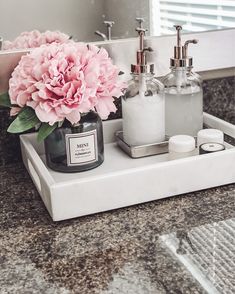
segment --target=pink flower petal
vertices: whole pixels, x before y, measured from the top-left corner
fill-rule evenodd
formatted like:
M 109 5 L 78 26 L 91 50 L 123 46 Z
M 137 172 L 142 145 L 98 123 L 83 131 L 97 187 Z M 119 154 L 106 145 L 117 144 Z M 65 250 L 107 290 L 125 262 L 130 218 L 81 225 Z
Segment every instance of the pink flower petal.
M 20 107 L 12 107 L 10 111 L 10 116 L 14 116 L 18 114 L 21 109 Z
M 80 114 L 78 110 L 76 109 L 74 110 L 68 114 L 66 115 L 66 119 L 67 119 L 72 123 L 70 124 L 75 124 L 79 122 L 80 118 Z
M 55 42 L 51 44 L 44 44 L 39 47 L 34 49 L 28 54 L 22 57 L 18 65 L 14 70 L 11 78 L 9 82 L 9 92 L 12 103 L 17 104 L 22 107 L 26 105 L 35 109 L 36 114 L 41 121 L 53 124 L 66 118 L 72 123 L 77 123 L 80 119 L 80 114 L 92 110 L 96 110 L 104 120 L 110 113 L 117 110 L 113 102 L 113 96 L 117 97 L 122 96 L 123 82 L 120 82 L 118 74 L 119 70 L 112 62 L 105 49 L 101 49 L 93 45 L 88 45 L 69 41 L 63 44 L 59 44 Z M 40 34 L 37 30 L 33 34 L 33 40 L 30 40 L 30 45 L 34 46 L 38 42 L 51 42 L 52 35 L 47 32 L 47 36 Z M 22 35 L 23 38 L 27 38 L 27 33 Z
M 47 122 L 51 125 L 52 125 L 56 122 L 61 120 L 61 118 L 58 118 L 58 117 L 54 110 L 52 110 L 48 113 L 44 110 L 38 105 L 35 109 L 35 112 L 38 118 L 41 122 Z
M 106 120 L 111 112 L 116 112 L 117 109 L 113 102 L 113 98 L 111 101 L 110 97 L 103 97 L 103 98 L 98 100 L 98 104 L 95 106 L 96 110 L 101 118 Z

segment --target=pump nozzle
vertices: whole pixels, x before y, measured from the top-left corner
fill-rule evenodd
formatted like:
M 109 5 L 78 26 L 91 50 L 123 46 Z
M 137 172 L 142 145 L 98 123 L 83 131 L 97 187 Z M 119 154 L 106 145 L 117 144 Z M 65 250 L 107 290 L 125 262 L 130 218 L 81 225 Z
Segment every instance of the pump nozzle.
M 182 30 L 182 26 L 178 25 L 174 25 L 175 28 L 177 32 L 177 47 L 180 47 L 181 45 L 181 35 L 180 31 Z
M 184 44 L 183 48 L 182 49 L 182 54 L 183 58 L 188 58 L 188 46 L 190 43 L 195 44 L 199 43 L 198 42 L 198 41 L 197 39 L 193 39 L 191 40 L 187 40 Z
M 181 42 L 181 34 L 182 26 L 178 25 L 174 25 L 175 28 L 177 32 L 177 46 L 174 46 L 174 58 L 171 58 L 171 62 L 170 63 L 172 67 L 191 67 L 192 65 L 192 57 L 189 57 L 188 54 L 188 46 L 190 43 L 195 44 L 199 43 L 197 42 L 199 41 L 195 39 L 186 41 L 182 47 Z
M 181 57 L 181 34 L 182 26 L 178 25 L 174 25 L 175 29 L 176 27 L 177 35 L 177 46 L 174 47 L 174 58 L 176 59 L 180 59 Z
M 144 40 L 145 32 L 148 30 L 141 27 L 139 27 L 135 29 L 138 32 L 139 36 L 139 48 L 137 51 L 137 64 L 135 65 L 132 64 L 131 67 L 131 72 L 134 73 L 138 74 L 141 73 L 153 73 L 154 67 L 154 65 L 153 64 L 149 65 L 147 63 L 146 56 L 146 52 L 151 52 L 154 50 L 150 47 L 144 47 Z
M 137 27 L 136 30 L 139 35 L 140 41 L 139 45 L 139 49 L 140 51 L 144 50 L 144 40 L 145 32 L 148 30 L 141 27 Z

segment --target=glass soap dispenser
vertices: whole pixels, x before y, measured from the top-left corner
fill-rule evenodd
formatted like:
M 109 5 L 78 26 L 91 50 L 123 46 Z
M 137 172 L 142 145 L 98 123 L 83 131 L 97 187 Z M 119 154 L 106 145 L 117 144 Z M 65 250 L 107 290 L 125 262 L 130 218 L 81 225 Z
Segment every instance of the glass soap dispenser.
M 188 46 L 190 43 L 195 44 L 199 41 L 195 40 L 187 40 L 182 47 L 181 44 L 181 33 L 182 27 L 178 25 L 175 26 L 177 33 L 177 46 L 174 47 L 174 58 L 171 58 L 170 62 L 171 66 L 171 72 L 162 79 L 162 81 L 165 87 L 165 96 L 166 118 L 166 136 L 170 137 L 174 135 L 187 135 L 196 136 L 199 130 L 201 130 L 203 126 L 203 100 L 202 81 L 199 75 L 192 71 L 193 66 L 192 57 L 188 57 Z
M 165 112 L 164 89 L 163 84 L 154 77 L 154 64 L 147 64 L 146 53 L 152 51 L 151 47 L 145 48 L 144 45 L 144 38 L 146 30 L 142 28 L 137 28 L 136 31 L 138 32 L 140 40 L 140 46 L 137 52 L 137 64 L 131 66 L 131 71 L 132 79 L 128 82 L 128 86 L 122 99 L 123 130 L 123 138 L 126 143 L 131 146 L 136 146 L 157 143 L 165 140 Z

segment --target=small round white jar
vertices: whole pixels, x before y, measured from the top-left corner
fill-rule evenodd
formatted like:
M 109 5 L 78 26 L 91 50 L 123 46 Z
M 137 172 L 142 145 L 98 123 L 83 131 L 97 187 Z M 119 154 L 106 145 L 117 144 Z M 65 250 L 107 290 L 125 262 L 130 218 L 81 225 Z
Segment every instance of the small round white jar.
M 198 147 L 203 144 L 206 143 L 216 143 L 223 144 L 224 142 L 224 136 L 223 132 L 217 129 L 202 129 L 204 130 L 200 130 L 197 135 L 197 145 Z
M 170 160 L 187 157 L 193 155 L 194 153 L 195 147 L 196 145 L 194 137 L 186 135 L 175 135 L 177 136 L 172 136 L 169 140 L 169 158 Z

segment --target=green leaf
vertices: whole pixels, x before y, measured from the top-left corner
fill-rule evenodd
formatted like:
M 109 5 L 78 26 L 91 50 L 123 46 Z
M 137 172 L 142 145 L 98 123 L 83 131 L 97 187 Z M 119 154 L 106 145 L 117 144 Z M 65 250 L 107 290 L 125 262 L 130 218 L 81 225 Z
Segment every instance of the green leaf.
M 20 133 L 28 130 L 34 127 L 40 122 L 36 115 L 34 110 L 32 108 L 28 107 L 24 107 L 19 113 L 14 121 L 12 122 L 7 131 L 11 133 Z
M 42 123 L 40 127 L 38 132 L 37 139 L 38 142 L 42 142 L 46 137 L 52 133 L 52 131 L 59 125 L 56 123 L 52 125 L 52 126 L 47 123 Z
M 10 98 L 8 93 L 4 93 L 0 95 L 0 106 L 9 107 L 13 106 L 11 105 Z

